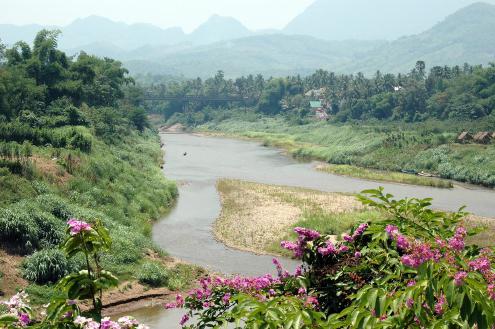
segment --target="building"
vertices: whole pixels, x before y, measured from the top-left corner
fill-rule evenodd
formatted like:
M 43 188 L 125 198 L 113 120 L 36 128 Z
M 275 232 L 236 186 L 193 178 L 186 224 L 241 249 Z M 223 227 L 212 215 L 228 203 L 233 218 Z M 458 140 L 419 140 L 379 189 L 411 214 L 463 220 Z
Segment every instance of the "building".
M 489 132 L 485 131 L 483 132 L 479 132 L 476 134 L 475 134 L 474 138 L 473 138 L 475 142 L 483 144 L 486 144 L 490 142 L 492 138 L 493 134 Z
M 463 131 L 457 138 L 457 142 L 460 143 L 465 143 L 470 141 L 474 138 L 473 137 L 468 131 Z
M 326 120 L 330 117 L 329 116 L 321 101 L 310 101 L 310 107 L 311 109 L 314 113 L 315 118 L 316 118 L 319 120 Z

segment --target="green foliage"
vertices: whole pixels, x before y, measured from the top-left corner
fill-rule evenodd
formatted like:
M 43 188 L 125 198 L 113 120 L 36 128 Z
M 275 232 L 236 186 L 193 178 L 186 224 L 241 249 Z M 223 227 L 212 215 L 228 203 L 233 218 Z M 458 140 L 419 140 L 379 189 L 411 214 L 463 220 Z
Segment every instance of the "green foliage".
M 493 95 L 495 64 L 487 67 L 465 65 L 461 67 L 436 66 L 426 73 L 426 62 L 418 61 L 413 69 L 407 74 L 383 74 L 379 71 L 372 77 L 366 77 L 361 73 L 354 75 L 340 75 L 320 69 L 304 78 L 297 76 L 290 76 L 286 78 L 272 78 L 265 80 L 261 75 L 255 78 L 251 75 L 233 80 L 224 78 L 223 72 L 218 72 L 216 76 L 203 81 L 199 79 L 180 82 L 173 81 L 166 85 L 147 86 L 146 92 L 158 96 L 167 95 L 182 96 L 186 95 L 207 96 L 237 96 L 246 100 L 241 104 L 254 109 L 259 113 L 266 115 L 283 114 L 290 122 L 301 124 L 315 116 L 315 111 L 310 109 L 310 101 L 321 100 L 324 108 L 332 117 L 334 122 L 373 120 L 392 120 L 410 122 L 416 122 L 431 118 L 443 120 L 450 119 L 469 121 L 487 117 L 493 110 L 495 99 Z M 163 113 L 167 120 L 177 113 L 183 123 L 192 126 L 202 122 L 213 120 L 215 116 L 204 110 L 205 106 L 230 108 L 242 105 L 236 102 L 184 103 L 180 101 L 154 102 L 147 107 L 151 113 Z
M 237 320 L 235 325 L 239 328 L 242 322 L 242 328 L 285 328 L 290 329 L 313 328 L 322 328 L 326 326 L 325 314 L 308 308 L 304 301 L 298 298 L 290 297 L 285 298 L 281 297 L 274 298 L 268 301 L 260 301 L 248 295 L 240 294 L 235 301 L 237 304 L 225 320 L 225 323 L 231 322 L 232 318 Z M 222 323 L 223 318 L 219 317 L 219 322 Z
M 141 266 L 137 274 L 138 281 L 143 284 L 149 285 L 153 287 L 159 287 L 167 285 L 169 280 L 169 274 L 167 270 L 159 263 L 155 262 L 144 262 Z
M 22 265 L 22 273 L 24 278 L 31 282 L 41 284 L 54 283 L 74 270 L 74 264 L 69 261 L 61 250 L 57 249 L 44 249 L 34 253 L 25 259 Z
M 269 274 L 256 278 L 237 278 L 231 279 L 207 278 L 200 281 L 201 288 L 188 295 L 183 303 L 178 299 L 178 304 L 184 304 L 189 310 L 188 315 L 197 317 L 199 321 L 187 327 L 220 326 L 230 323 L 241 324 L 248 328 L 277 328 L 283 326 L 298 328 L 491 328 L 495 322 L 495 283 L 493 262 L 495 258 L 493 248 L 481 248 L 475 245 L 466 246 L 464 239 L 468 236 L 475 236 L 480 230 L 466 231 L 461 220 L 467 215 L 463 212 L 449 213 L 431 210 L 431 199 L 410 199 L 396 200 L 381 189 L 364 191 L 359 198 L 366 205 L 388 214 L 383 220 L 362 223 L 350 230 L 342 242 L 333 243 L 330 235 L 300 228 L 295 230 L 299 237 L 295 243 L 283 242 L 303 263 L 303 268 L 290 275 L 276 262 L 279 277 L 274 280 Z

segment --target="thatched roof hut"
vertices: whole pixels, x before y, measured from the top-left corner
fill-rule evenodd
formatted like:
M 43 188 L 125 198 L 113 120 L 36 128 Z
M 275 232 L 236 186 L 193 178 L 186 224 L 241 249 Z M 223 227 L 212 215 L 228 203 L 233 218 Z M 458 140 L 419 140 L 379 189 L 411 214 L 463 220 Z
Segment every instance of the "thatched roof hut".
M 464 143 L 468 141 L 472 140 L 473 136 L 467 131 L 463 131 L 457 138 L 457 141 L 460 143 Z
M 492 133 L 485 131 L 481 132 L 478 132 L 474 137 L 474 141 L 478 143 L 482 143 L 485 144 L 490 142 L 492 138 Z

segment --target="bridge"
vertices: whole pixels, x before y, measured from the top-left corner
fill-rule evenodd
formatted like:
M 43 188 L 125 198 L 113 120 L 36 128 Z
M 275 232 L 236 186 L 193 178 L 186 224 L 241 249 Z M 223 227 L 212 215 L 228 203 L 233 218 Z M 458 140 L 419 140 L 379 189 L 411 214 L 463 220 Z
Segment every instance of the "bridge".
M 208 96 L 186 95 L 181 96 L 146 96 L 142 99 L 145 101 L 169 101 L 192 102 L 246 102 L 253 101 L 253 99 L 247 97 L 233 96 Z

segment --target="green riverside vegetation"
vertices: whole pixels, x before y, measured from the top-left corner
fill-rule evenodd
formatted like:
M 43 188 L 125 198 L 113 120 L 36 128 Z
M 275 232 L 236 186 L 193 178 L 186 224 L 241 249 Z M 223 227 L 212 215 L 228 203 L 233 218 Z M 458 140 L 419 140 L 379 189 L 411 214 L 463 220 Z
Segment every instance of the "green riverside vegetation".
M 11 254 L 26 256 L 21 264 L 23 277 L 29 282 L 41 285 L 52 284 L 73 270 L 81 268 L 82 259 L 69 260 L 57 249 L 63 238 L 67 220 L 74 217 L 92 222 L 101 221 L 109 230 L 113 244 L 111 250 L 103 254 L 101 264 L 124 280 L 137 280 L 136 273 L 141 263 L 147 264 L 146 255 L 164 253 L 150 240 L 151 224 L 169 209 L 178 194 L 174 183 L 165 179 L 160 168 L 163 160 L 158 135 L 148 127 L 144 111 L 134 106 L 132 100 L 124 95 L 133 82 L 119 62 L 90 56 L 82 52 L 73 59 L 57 49 L 57 33 L 44 30 L 37 35 L 32 47 L 21 41 L 9 49 L 1 48 L 0 61 L 0 248 Z M 35 299 L 41 294 L 40 303 L 53 292 L 50 287 L 32 286 L 27 289 Z M 10 292 L 21 287 L 9 286 L 9 279 L 4 275 L 0 290 Z M 149 283 L 165 285 L 168 281 L 160 279 Z

